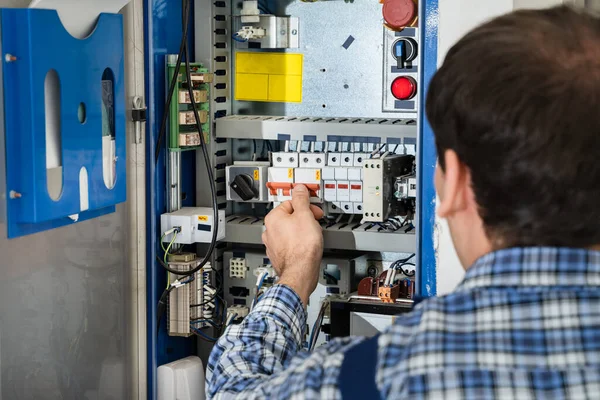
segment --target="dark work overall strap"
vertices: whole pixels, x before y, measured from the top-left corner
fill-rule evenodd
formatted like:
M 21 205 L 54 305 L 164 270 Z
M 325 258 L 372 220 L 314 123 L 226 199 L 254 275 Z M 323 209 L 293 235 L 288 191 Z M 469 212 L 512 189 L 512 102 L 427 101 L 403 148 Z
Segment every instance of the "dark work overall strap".
M 378 341 L 379 335 L 365 341 L 350 349 L 345 355 L 338 380 L 338 385 L 343 399 L 380 399 L 381 397 L 376 384 L 376 378 L 378 347 Z

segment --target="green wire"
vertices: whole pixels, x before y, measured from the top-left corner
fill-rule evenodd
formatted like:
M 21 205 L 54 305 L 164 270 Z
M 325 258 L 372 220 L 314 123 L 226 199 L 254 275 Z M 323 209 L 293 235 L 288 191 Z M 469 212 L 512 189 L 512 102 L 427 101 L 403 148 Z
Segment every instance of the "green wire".
M 167 258 L 170 250 L 177 236 L 177 232 L 176 231 L 173 233 L 173 237 L 169 244 L 167 248 L 165 249 L 163 245 L 163 238 L 165 237 L 164 233 L 161 239 L 161 246 L 163 249 L 165 253 L 164 252 L 164 257 L 163 259 L 165 264 L 168 264 Z M 170 274 L 171 273 L 167 272 L 167 284 L 166 288 L 168 289 L 170 285 Z
M 164 256 L 163 260 L 166 265 L 168 262 L 167 257 L 171 248 L 174 243 L 177 236 L 177 232 L 174 232 L 173 237 L 168 246 L 165 250 Z
M 166 252 L 166 250 L 164 246 L 164 242 L 163 241 L 166 235 L 167 234 L 163 234 L 161 237 L 160 241 L 161 247 L 164 252 Z

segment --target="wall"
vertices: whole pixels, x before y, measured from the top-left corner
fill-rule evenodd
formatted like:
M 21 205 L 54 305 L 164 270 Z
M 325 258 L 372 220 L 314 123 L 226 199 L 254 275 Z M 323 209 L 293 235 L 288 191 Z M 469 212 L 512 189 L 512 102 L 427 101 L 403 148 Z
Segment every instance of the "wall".
M 541 8 L 561 4 L 563 0 L 487 0 L 484 7 L 481 0 L 440 0 L 439 5 L 440 16 L 438 56 L 440 66 L 449 48 L 467 32 L 479 24 L 494 17 L 518 8 Z M 461 280 L 464 275 L 464 271 L 457 257 L 449 234 L 449 230 L 445 221 L 438 220 L 436 232 L 437 254 L 438 258 L 437 269 L 437 294 L 442 295 L 451 292 Z
M 143 347 L 145 355 L 145 343 L 138 343 L 138 319 L 146 316 L 138 310 L 138 294 L 145 295 L 144 287 L 138 287 L 138 260 L 135 254 L 137 234 L 128 228 L 140 215 L 129 212 L 132 202 L 118 206 L 114 214 L 47 232 L 11 240 L 6 239 L 6 226 L 0 223 L 0 399 L 71 399 L 94 400 L 136 398 L 138 394 L 137 359 L 146 360 L 137 350 Z M 29 0 L 0 0 L 0 7 L 27 7 Z M 137 160 L 143 170 L 143 160 L 137 159 L 131 144 L 128 149 L 128 163 Z M 128 96 L 131 92 L 132 82 L 128 82 Z M 126 65 L 130 66 L 133 60 L 128 58 Z M 143 58 L 136 60 L 143 67 Z M 129 176 L 127 181 L 131 185 L 133 177 Z M 131 35 L 126 26 L 126 38 Z M 126 15 L 125 24 L 131 23 Z M 129 198 L 135 197 L 130 189 Z

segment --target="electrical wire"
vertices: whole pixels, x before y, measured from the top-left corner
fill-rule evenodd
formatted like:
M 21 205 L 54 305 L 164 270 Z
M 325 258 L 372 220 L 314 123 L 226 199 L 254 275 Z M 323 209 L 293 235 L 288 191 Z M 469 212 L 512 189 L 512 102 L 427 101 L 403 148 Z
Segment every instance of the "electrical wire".
M 205 340 L 211 342 L 215 342 L 219 339 L 211 337 L 207 335 L 206 335 L 198 329 L 191 326 L 190 327 L 192 331 L 192 332 Z
M 373 151 L 370 156 L 371 160 L 377 153 L 380 153 L 382 149 L 386 146 L 386 144 L 382 144 L 379 148 Z
M 409 257 L 395 261 L 391 266 L 390 269 L 397 270 L 399 271 L 406 276 L 409 277 L 415 276 L 416 272 L 415 270 L 411 271 L 408 271 L 402 268 L 402 267 L 406 265 L 415 266 L 416 268 L 416 264 L 412 262 L 408 262 L 417 255 L 414 253 L 409 256 Z M 394 282 L 390 282 L 391 285 Z
M 308 350 L 311 351 L 313 350 L 315 346 L 319 336 L 321 328 L 324 318 L 325 312 L 328 306 L 328 300 L 324 299 L 314 324 L 310 335 L 308 344 L 309 344 Z
M 200 323 L 208 323 L 214 327 L 220 326 L 218 324 L 211 320 L 207 319 L 195 319 L 190 322 L 191 325 L 194 325 Z
M 188 271 L 183 272 L 171 269 L 166 263 L 161 264 L 168 272 L 180 275 L 188 276 L 194 274 L 203 268 L 209 261 L 215 248 L 217 240 L 219 220 L 218 215 L 219 210 L 214 177 L 211 162 L 199 117 L 198 110 L 193 91 L 192 76 L 189 58 L 189 52 L 187 44 L 187 36 L 188 32 L 187 27 L 184 29 L 183 46 L 183 55 L 185 59 L 184 65 L 186 74 L 187 88 L 190 98 L 191 107 L 194 114 L 196 126 L 199 133 L 202 151 L 208 176 L 209 184 L 211 195 L 213 214 L 213 221 L 211 242 L 205 255 L 196 267 Z M 190 8 L 190 4 L 189 0 L 183 0 L 183 8 L 186 12 L 185 21 L 189 21 Z
M 409 277 L 415 276 L 416 270 L 408 271 L 402 268 L 403 266 L 408 265 L 416 267 L 417 266 L 413 263 L 403 263 L 396 266 L 395 269 L 399 271 L 406 276 Z
M 182 9 L 185 15 L 183 17 L 182 38 L 180 43 L 180 47 L 176 63 L 175 72 L 170 82 L 161 125 L 157 139 L 155 153 L 155 163 L 157 163 L 160 155 L 161 146 L 165 136 L 167 123 L 170 112 L 171 101 L 177 85 L 179 72 L 184 54 L 187 47 L 187 42 L 190 10 L 189 9 L 189 0 L 184 0 L 182 3 Z M 165 72 L 169 72 L 167 68 Z
M 237 33 L 236 33 L 232 35 L 232 39 L 236 41 L 241 43 L 245 43 L 249 41 L 248 40 L 240 37 Z
M 218 294 L 219 292 L 222 288 L 222 284 L 221 284 L 215 288 L 215 293 L 213 296 L 199 304 L 194 304 L 189 307 L 201 307 L 205 305 L 214 301 L 216 299 L 214 298 L 220 297 Z M 218 274 L 218 271 L 214 271 L 217 272 Z
M 260 278 L 257 284 L 256 288 L 256 292 L 251 306 L 251 310 L 253 309 L 257 302 L 260 289 L 261 289 L 265 279 L 267 278 L 269 274 L 268 272 L 264 272 Z
M 228 318 L 226 324 L 226 326 L 229 326 L 234 322 L 238 315 L 236 314 L 238 313 L 232 313 Z
M 163 260 L 166 265 L 168 263 L 167 259 L 169 254 L 169 252 L 177 237 L 178 233 L 176 230 L 173 234 L 173 237 L 169 244 L 165 250 Z M 162 239 L 161 242 L 162 244 Z M 164 238 L 164 235 L 163 236 Z

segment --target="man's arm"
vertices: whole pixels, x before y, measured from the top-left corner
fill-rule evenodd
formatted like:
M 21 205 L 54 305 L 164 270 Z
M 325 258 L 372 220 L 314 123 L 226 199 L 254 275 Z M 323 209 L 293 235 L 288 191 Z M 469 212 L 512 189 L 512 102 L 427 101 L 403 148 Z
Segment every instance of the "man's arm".
M 322 210 L 310 204 L 308 189 L 301 185 L 294 188 L 292 201 L 283 203 L 266 217 L 263 238 L 268 256 L 279 278 L 279 284 L 267 291 L 241 325 L 230 327 L 218 342 L 210 357 L 207 378 L 207 393 L 209 397 L 230 397 L 234 394 L 245 397 L 286 397 L 294 393 L 302 392 L 304 398 L 308 395 L 305 391 L 316 394 L 327 390 L 329 398 L 336 389 L 336 379 L 343 356 L 341 353 L 328 357 L 348 344 L 360 339 L 337 341 L 321 348 L 312 355 L 302 350 L 302 343 L 305 336 L 306 316 L 305 308 L 309 297 L 316 287 L 323 250 L 322 229 L 317 221 L 323 216 Z
M 305 336 L 306 316 L 303 303 L 295 292 L 285 285 L 277 285 L 268 290 L 242 324 L 229 327 L 216 345 L 210 357 L 207 373 L 207 394 L 209 398 L 287 398 L 295 394 L 302 394 L 302 398 L 320 397 L 335 398 L 339 397 L 337 381 L 343 357 L 345 351 L 365 339 L 351 338 L 333 341 L 321 347 L 311 354 L 302 349 L 302 343 Z

